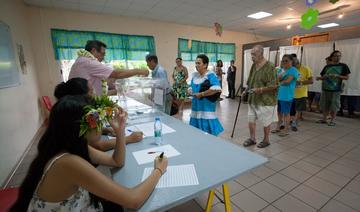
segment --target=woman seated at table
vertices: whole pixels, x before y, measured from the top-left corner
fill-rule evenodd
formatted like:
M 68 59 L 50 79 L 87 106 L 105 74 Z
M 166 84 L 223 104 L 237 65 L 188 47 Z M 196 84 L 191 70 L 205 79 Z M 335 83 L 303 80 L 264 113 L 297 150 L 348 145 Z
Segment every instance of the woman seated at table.
M 108 210 L 105 203 L 111 202 L 127 208 L 139 208 L 149 197 L 167 167 L 167 158 L 156 158 L 154 162 L 154 169 L 147 179 L 133 188 L 127 188 L 112 180 L 95 169 L 94 164 L 116 167 L 122 167 L 125 159 L 125 129 L 127 114 L 120 108 L 111 108 L 110 113 L 108 107 L 98 108 L 90 104 L 87 96 L 65 96 L 58 101 L 51 110 L 48 127 L 45 133 L 41 138 L 38 145 L 38 154 L 32 162 L 28 172 L 20 188 L 19 196 L 11 211 L 98 211 Z M 99 111 L 101 117 L 102 112 L 106 112 L 107 119 L 116 133 L 116 145 L 112 156 L 88 145 L 87 138 L 100 136 L 101 120 L 92 109 Z M 100 202 L 95 195 L 106 200 Z M 110 115 L 112 111 L 116 112 L 114 116 Z M 91 115 L 95 119 L 86 119 Z
M 219 97 L 221 93 L 221 89 L 219 81 L 214 71 L 207 70 L 209 61 L 208 57 L 202 54 L 197 56 L 196 63 L 196 70 L 198 71 L 193 74 L 191 82 L 190 91 L 193 97 L 192 102 L 192 109 L 190 117 L 190 125 L 191 125 L 215 136 L 222 132 L 224 130 L 216 115 L 216 101 Z
M 88 80 L 81 78 L 73 78 L 65 82 L 63 82 L 57 85 L 55 89 L 54 95 L 57 99 L 61 99 L 63 97 L 67 95 L 82 95 L 93 96 L 93 88 L 89 85 Z M 103 141 L 100 139 L 96 140 L 88 140 L 89 145 L 90 145 L 98 149 L 103 151 L 107 151 L 112 149 L 114 148 L 116 143 L 114 139 L 110 139 L 106 141 Z M 137 132 L 133 132 L 128 136 L 125 137 L 126 143 L 127 144 L 131 143 L 135 143 L 141 141 L 143 137 L 143 133 L 139 131 Z M 108 133 L 114 136 L 116 136 L 112 129 L 113 128 L 105 128 L 104 127 L 103 132 Z

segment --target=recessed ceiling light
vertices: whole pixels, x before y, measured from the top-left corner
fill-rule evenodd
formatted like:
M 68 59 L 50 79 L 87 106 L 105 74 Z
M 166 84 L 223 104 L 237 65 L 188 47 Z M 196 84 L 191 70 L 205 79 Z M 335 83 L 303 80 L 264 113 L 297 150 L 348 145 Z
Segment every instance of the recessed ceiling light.
M 247 16 L 247 17 L 255 19 L 260 19 L 270 16 L 272 16 L 272 14 L 266 12 L 260 11 L 262 12 L 258 12 Z
M 287 25 L 286 29 L 290 30 L 292 26 L 290 24 L 288 25 Z
M 327 28 L 339 26 L 339 24 L 335 23 L 327 23 L 329 24 L 318 25 L 319 28 Z
M 343 18 L 344 14 L 342 13 L 338 15 L 338 18 L 341 19 Z

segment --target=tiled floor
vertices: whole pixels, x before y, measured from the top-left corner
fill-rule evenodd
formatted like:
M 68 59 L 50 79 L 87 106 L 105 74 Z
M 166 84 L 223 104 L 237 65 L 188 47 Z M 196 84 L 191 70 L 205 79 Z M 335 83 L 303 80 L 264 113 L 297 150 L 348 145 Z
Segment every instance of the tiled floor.
M 232 206 L 232 211 L 261 211 L 265 212 L 280 211 L 300 212 L 313 211 L 335 212 L 350 211 L 360 211 L 360 118 L 353 119 L 341 117 L 337 119 L 337 124 L 334 128 L 314 122 L 322 116 L 316 113 L 304 113 L 305 121 L 301 122 L 298 132 L 293 132 L 287 137 L 283 138 L 271 134 L 271 145 L 263 150 L 253 146 L 247 149 L 270 159 L 268 163 L 249 172 L 230 182 L 229 181 Z M 230 138 L 238 103 L 237 101 L 225 99 L 219 103 L 217 113 L 225 129 L 221 136 L 231 142 L 241 146 L 244 140 L 248 137 L 247 118 L 247 105 L 242 103 L 235 132 L 234 139 Z M 203 211 L 206 203 L 207 192 L 197 198 L 170 210 L 171 212 L 182 211 Z M 33 147 L 27 155 L 11 181 L 9 186 L 15 186 L 20 184 L 37 149 Z M 212 211 L 224 211 L 223 204 L 215 198 L 214 205 Z M 184 110 L 183 122 L 188 122 L 190 110 Z M 262 141 L 262 129 L 257 127 L 257 140 Z M 215 191 L 221 196 L 221 188 Z

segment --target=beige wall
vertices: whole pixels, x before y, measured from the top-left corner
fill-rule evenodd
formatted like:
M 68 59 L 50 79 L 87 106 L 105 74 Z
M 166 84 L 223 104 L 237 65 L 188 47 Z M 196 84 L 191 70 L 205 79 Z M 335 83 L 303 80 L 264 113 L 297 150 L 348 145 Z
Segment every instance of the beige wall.
M 178 38 L 186 38 L 205 41 L 229 43 L 236 43 L 236 64 L 241 71 L 242 53 L 242 44 L 263 40 L 268 40 L 268 38 L 257 36 L 257 41 L 253 34 L 225 31 L 221 37 L 216 36 L 213 28 L 199 27 L 139 19 L 90 13 L 32 7 L 30 11 L 30 22 L 32 26 L 31 38 L 33 38 L 33 42 L 37 44 L 36 52 L 36 59 L 39 65 L 39 71 L 41 71 L 41 92 L 51 96 L 54 87 L 61 79 L 58 65 L 55 63 L 50 34 L 50 28 L 97 31 L 127 34 L 150 35 L 155 36 L 156 51 L 161 65 L 170 73 L 175 64 L 174 61 L 177 56 L 178 44 Z M 240 82 L 240 77 L 237 77 L 238 86 Z
M 198 27 L 161 22 L 107 15 L 41 8 L 24 5 L 23 0 L 3 0 L 0 9 L 0 19 L 11 27 L 13 42 L 23 44 L 27 63 L 28 74 L 20 76 L 21 85 L 16 87 L 0 89 L 0 184 L 4 181 L 16 164 L 43 121 L 41 114 L 39 98 L 42 94 L 52 96 L 54 88 L 61 80 L 59 67 L 54 58 L 50 32 L 51 28 L 86 30 L 127 34 L 150 35 L 155 37 L 156 50 L 161 64 L 170 72 L 177 54 L 178 37 L 205 41 L 231 43 L 236 43 L 236 64 L 241 71 L 242 53 L 242 44 L 269 39 L 258 36 L 257 41 L 252 34 L 224 31 L 222 38 L 216 36 L 213 28 Z M 241 81 L 238 73 L 237 82 Z
M 27 64 L 27 74 L 20 74 L 20 85 L 15 87 L 6 88 L 0 89 L 0 184 L 4 183 L 5 180 L 19 159 L 33 137 L 42 122 L 40 115 L 39 105 L 38 101 L 39 93 L 36 70 L 33 55 L 33 47 L 28 36 L 27 11 L 21 0 L 5 0 L 1 2 L 0 13 L 0 20 L 10 26 L 14 50 L 17 43 L 22 44 L 24 49 L 24 53 Z M 18 58 L 16 54 L 16 59 Z

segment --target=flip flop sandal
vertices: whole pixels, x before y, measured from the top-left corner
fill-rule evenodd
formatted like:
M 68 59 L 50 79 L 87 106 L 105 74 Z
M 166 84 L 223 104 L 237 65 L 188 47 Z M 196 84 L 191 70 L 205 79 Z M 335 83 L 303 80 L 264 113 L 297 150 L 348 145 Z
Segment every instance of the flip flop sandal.
M 268 146 L 271 144 L 269 142 L 265 142 L 264 141 L 260 142 L 257 146 L 259 148 L 263 148 Z
M 331 121 L 331 122 L 328 123 L 328 126 L 335 126 L 336 124 L 336 123 Z
M 278 133 L 282 131 L 279 129 L 275 129 L 270 132 L 272 133 Z
M 289 134 L 289 133 L 285 131 L 283 131 L 279 133 L 278 136 L 283 137 L 290 135 Z
M 248 147 L 249 146 L 257 144 L 256 143 L 256 142 L 249 138 L 249 139 L 246 140 L 243 144 L 244 147 Z

